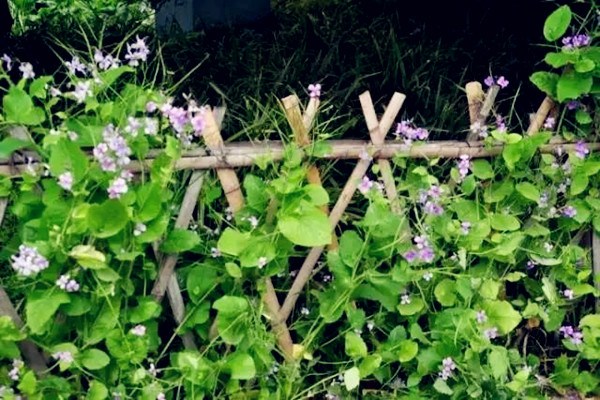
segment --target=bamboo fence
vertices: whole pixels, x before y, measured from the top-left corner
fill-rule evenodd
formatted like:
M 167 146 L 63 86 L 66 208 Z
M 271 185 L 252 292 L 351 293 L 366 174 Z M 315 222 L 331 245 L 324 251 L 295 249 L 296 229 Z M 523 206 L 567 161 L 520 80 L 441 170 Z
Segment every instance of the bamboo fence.
M 368 90 L 359 96 L 361 106 L 370 140 L 334 140 L 326 142 L 330 151 L 326 154 L 312 159 L 308 169 L 307 178 L 310 183 L 321 185 L 321 176 L 316 162 L 320 159 L 329 160 L 358 160 L 331 211 L 327 207 L 323 209 L 328 215 L 333 233 L 357 189 L 358 183 L 368 170 L 373 160 L 378 164 L 383 180 L 385 192 L 394 212 L 401 213 L 390 158 L 398 156 L 414 158 L 457 158 L 463 154 L 474 158 L 491 157 L 501 154 L 503 145 L 485 146 L 471 131 L 463 141 L 438 141 L 408 145 L 402 142 L 385 139 L 398 115 L 406 96 L 395 92 L 382 116 L 378 117 Z M 284 153 L 284 143 L 277 141 L 230 143 L 224 143 L 221 134 L 221 126 L 225 112 L 225 108 L 215 108 L 206 114 L 206 126 L 203 136 L 205 148 L 186 151 L 175 165 L 176 170 L 193 170 L 175 223 L 176 228 L 188 229 L 208 169 L 215 170 L 232 211 L 236 213 L 244 207 L 245 201 L 235 169 L 250 166 L 268 159 L 274 162 L 282 160 Z M 282 303 L 270 278 L 264 278 L 263 300 L 280 350 L 287 361 L 294 359 L 294 344 L 287 322 L 300 295 L 308 283 L 325 247 L 315 247 L 310 250 Z M 154 251 L 160 270 L 150 293 L 160 303 L 166 294 L 175 320 L 180 328 L 185 321 L 185 303 L 177 278 L 177 255 L 160 253 L 156 242 Z M 310 133 L 319 108 L 319 100 L 313 97 L 302 111 L 298 96 L 292 95 L 281 100 L 281 105 L 289 124 L 296 144 L 309 150 L 311 146 Z M 465 85 L 470 123 L 485 123 L 492 110 L 499 87 L 493 86 L 484 94 L 480 83 L 472 82 Z M 0 175 L 18 176 L 40 162 L 35 154 L 25 152 L 16 160 L 0 160 Z M 47 367 L 45 355 L 32 341 L 26 340 L 20 343 L 24 358 L 36 373 L 43 374 Z M 532 135 L 539 131 L 548 115 L 555 112 L 555 103 L 549 98 L 545 98 L 531 121 L 527 134 Z M 25 326 L 16 309 L 0 284 L 0 315 L 9 316 L 19 328 Z M 593 232 L 591 240 L 594 276 L 600 276 L 600 238 Z M 159 151 L 151 151 L 145 160 L 133 161 L 128 168 L 134 173 L 150 167 Z M 544 153 L 553 152 L 559 147 L 571 151 L 575 145 L 554 139 L 540 149 Z M 189 331 L 180 335 L 185 349 L 198 350 L 194 335 Z M 0 227 L 9 200 L 0 198 Z M 219 333 L 215 320 L 209 335 L 213 338 Z M 591 150 L 600 150 L 600 143 L 586 143 Z M 336 249 L 337 243 L 335 237 L 329 249 Z M 269 208 L 276 208 L 277 204 L 271 204 Z

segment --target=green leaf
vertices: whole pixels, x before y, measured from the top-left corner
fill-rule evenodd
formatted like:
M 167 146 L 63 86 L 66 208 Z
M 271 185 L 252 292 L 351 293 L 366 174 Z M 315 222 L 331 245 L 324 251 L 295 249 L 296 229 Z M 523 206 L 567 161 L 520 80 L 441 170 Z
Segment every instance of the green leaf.
M 78 361 L 86 368 L 90 370 L 98 370 L 103 368 L 110 363 L 110 359 L 108 355 L 104 352 L 100 350 L 96 349 L 88 349 L 82 353 Z
M 380 366 L 382 361 L 383 361 L 382 357 L 378 354 L 373 354 L 365 357 L 359 366 L 360 378 L 365 378 L 374 373 Z
M 398 359 L 401 363 L 405 363 L 410 361 L 416 357 L 418 353 L 419 347 L 417 342 L 410 340 L 404 340 L 399 343 L 398 350 Z
M 29 87 L 29 93 L 32 97 L 36 97 L 41 99 L 45 99 L 47 94 L 46 85 L 53 79 L 52 76 L 43 76 L 32 81 Z
M 0 143 L 0 159 L 5 159 L 10 157 L 12 153 L 16 151 L 21 149 L 26 148 L 31 145 L 31 142 L 18 139 L 14 137 L 5 137 Z
M 547 18 L 544 24 L 543 31 L 544 37 L 549 41 L 553 41 L 557 40 L 565 34 L 571 22 L 572 16 L 571 10 L 568 5 L 563 5 L 556 10 L 551 14 Z
M 17 387 L 21 392 L 29 396 L 32 396 L 36 394 L 37 380 L 33 371 L 27 371 L 21 378 L 19 383 Z
M 155 318 L 156 318 L 160 315 L 162 308 L 160 304 L 156 302 L 153 298 L 146 297 L 140 299 L 138 306 L 132 309 L 129 314 L 129 322 L 136 324 Z
M 592 392 L 597 389 L 597 388 L 600 383 L 600 379 L 594 375 L 593 375 L 588 371 L 581 371 L 578 375 L 574 382 L 575 387 L 582 393 L 585 394 Z
M 596 64 L 592 60 L 585 58 L 583 58 L 575 63 L 575 71 L 579 73 L 586 73 L 592 71 L 596 68 Z
M 353 268 L 357 265 L 360 260 L 362 250 L 364 245 L 363 241 L 356 231 L 348 230 L 343 233 L 340 239 L 339 252 L 341 258 L 344 263 L 348 266 Z
M 521 225 L 518 219 L 510 215 L 500 214 L 493 214 L 490 221 L 493 229 L 500 231 L 514 231 L 519 229 Z
M 34 106 L 31 98 L 25 91 L 17 86 L 12 86 L 3 98 L 3 109 L 7 121 L 24 125 L 37 125 L 45 121 L 46 118 L 43 109 Z
M 217 285 L 219 277 L 218 277 L 216 269 L 212 266 L 208 264 L 201 264 L 191 268 L 188 273 L 186 283 L 187 292 L 192 302 L 197 304 L 202 301 L 205 296 Z
M 568 52 L 551 52 L 546 54 L 545 58 L 545 62 L 555 68 L 559 68 L 564 66 L 568 64 L 572 64 L 576 63 L 579 57 L 576 53 Z
M 232 262 L 229 262 L 224 265 L 228 274 L 232 277 L 237 279 L 242 278 L 243 274 L 240 268 L 237 264 Z
M 65 292 L 52 289 L 45 291 L 37 291 L 30 293 L 27 297 L 27 303 L 25 308 L 27 324 L 33 334 L 38 335 L 43 333 L 46 331 L 47 325 L 61 305 L 69 302 L 69 297 Z
M 249 306 L 248 302 L 245 298 L 241 297 L 231 296 L 224 296 L 216 300 L 213 304 L 213 308 L 217 310 L 221 313 L 230 316 L 234 316 L 239 315 L 243 313 L 247 310 Z
M 576 111 L 575 117 L 578 124 L 585 125 L 592 124 L 593 120 L 590 114 L 586 111 L 582 109 Z
M 63 138 L 56 145 L 52 147 L 49 163 L 50 171 L 54 176 L 58 176 L 65 172 L 71 172 L 73 175 L 75 183 L 82 180 L 86 175 L 89 163 L 88 158 L 78 145 L 71 141 Z
M 535 186 L 529 182 L 521 182 L 515 186 L 516 190 L 524 197 L 529 200 L 533 201 L 537 203 L 540 199 L 540 193 L 536 186 Z
M 590 92 L 593 84 L 593 77 L 589 76 L 583 76 L 572 71 L 570 72 L 565 72 L 559 79 L 557 85 L 557 99 L 561 102 L 570 99 L 577 99 L 581 96 Z
M 323 246 L 331 243 L 332 238 L 331 233 L 332 228 L 327 216 L 322 210 L 315 208 L 305 208 L 302 213 L 285 214 L 280 216 L 277 223 L 278 228 L 284 236 L 294 244 L 309 247 Z
M 352 367 L 344 372 L 344 377 L 343 375 L 345 387 L 349 391 L 351 391 L 359 386 L 360 382 L 360 370 L 356 367 Z
M 309 198 L 311 203 L 316 206 L 320 206 L 325 205 L 329 203 L 329 196 L 327 192 L 321 185 L 310 184 L 304 187 L 304 191 Z
M 446 307 L 450 307 L 454 305 L 457 298 L 455 293 L 456 291 L 456 285 L 454 281 L 449 279 L 444 279 L 437 284 L 434 290 L 434 294 L 437 300 L 442 306 Z
M 252 174 L 249 174 L 245 176 L 243 184 L 246 194 L 247 202 L 249 207 L 255 210 L 259 211 L 263 211 L 266 209 L 269 199 L 269 195 L 267 191 L 267 186 L 262 179 Z
M 166 253 L 177 253 L 184 252 L 190 250 L 199 245 L 201 241 L 199 235 L 195 232 L 183 229 L 175 228 L 168 235 L 165 241 L 161 245 L 161 250 Z
M 222 253 L 234 256 L 238 256 L 248 245 L 250 240 L 251 234 L 247 232 L 242 233 L 232 228 L 226 228 L 221 235 L 218 241 L 217 247 Z
M 256 375 L 256 369 L 254 361 L 252 357 L 246 353 L 239 352 L 235 352 L 227 358 L 226 367 L 229 371 L 232 379 L 244 380 L 253 379 Z
M 115 235 L 121 231 L 127 224 L 129 220 L 129 216 L 125 207 L 118 199 L 110 199 L 99 205 L 95 204 L 89 207 L 88 216 L 88 223 L 91 230 L 94 235 L 99 238 L 107 238 Z
M 158 216 L 162 208 L 161 189 L 156 183 L 148 183 L 138 188 L 136 195 L 136 201 L 138 213 L 137 216 L 140 222 L 144 222 L 152 220 Z
M 472 166 L 471 168 L 474 175 L 478 178 L 484 180 L 490 179 L 494 177 L 494 172 L 490 164 L 487 160 L 479 159 L 472 162 Z
M 435 381 L 433 386 L 436 391 L 442 394 L 448 395 L 452 395 L 454 393 L 452 389 L 448 386 L 447 382 L 441 379 L 442 378 L 437 378 Z
M 9 316 L 0 316 L 0 336 L 1 340 L 6 341 L 19 341 L 25 338 L 27 336 L 20 331 Z
M 500 289 L 501 285 L 499 281 L 491 279 L 486 279 L 482 284 L 479 289 L 479 293 L 484 299 L 488 299 L 493 300 L 497 299 Z
M 488 301 L 484 303 L 484 309 L 487 315 L 490 325 L 497 327 L 501 334 L 507 334 L 516 328 L 519 323 L 521 322 L 522 318 L 519 312 L 515 310 L 509 302 L 505 301 Z
M 90 383 L 90 386 L 85 400 L 103 400 L 108 398 L 109 392 L 104 384 L 95 380 Z
M 363 339 L 353 331 L 346 333 L 345 338 L 345 351 L 347 355 L 353 359 L 356 359 L 364 357 L 368 354 L 368 350 L 366 345 Z
M 131 73 L 135 71 L 132 67 L 126 66 L 120 66 L 122 67 L 112 68 L 99 74 L 104 88 L 108 88 L 110 86 L 121 76 L 126 73 Z
M 589 179 L 587 175 L 580 173 L 579 174 L 575 173 L 572 178 L 570 189 L 570 191 L 571 195 L 575 196 L 585 191 L 589 183 Z
M 557 86 L 559 78 L 559 75 L 555 73 L 545 72 L 536 72 L 530 76 L 530 81 L 542 91 L 551 97 L 556 98 Z
M 77 245 L 69 252 L 69 256 L 77 261 L 78 264 L 85 268 L 90 269 L 101 269 L 106 268 L 106 259 L 105 255 L 101 252 L 96 250 L 94 246 L 88 245 Z
M 401 315 L 408 316 L 414 315 L 421 311 L 425 306 L 424 301 L 419 297 L 412 297 L 410 304 L 400 304 L 396 307 Z
M 492 375 L 499 380 L 503 380 L 507 378 L 510 365 L 509 361 L 508 352 L 504 347 L 494 346 L 490 353 L 488 357 L 488 362 L 490 367 L 492 371 Z

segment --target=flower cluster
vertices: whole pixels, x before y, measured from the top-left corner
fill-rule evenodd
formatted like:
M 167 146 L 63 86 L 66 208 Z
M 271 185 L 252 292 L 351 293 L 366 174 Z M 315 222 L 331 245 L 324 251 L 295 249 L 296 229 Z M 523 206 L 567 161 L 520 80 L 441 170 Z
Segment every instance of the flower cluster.
M 569 339 L 573 344 L 578 345 L 582 343 L 583 335 L 578 329 L 574 328 L 571 326 L 562 326 L 559 330 L 559 332 L 563 334 L 564 339 Z
M 397 124 L 394 134 L 397 138 L 403 138 L 405 143 L 409 146 L 415 140 L 419 140 L 423 141 L 428 139 L 429 135 L 429 131 L 425 128 L 417 127 L 413 122 L 408 120 L 404 120 Z
M 87 74 L 88 70 L 87 66 L 81 62 L 81 61 L 78 56 L 74 56 L 71 61 L 66 61 L 65 64 L 71 75 L 77 75 L 78 72 L 82 74 L 83 75 Z
M 413 242 L 415 243 L 416 249 L 412 249 L 408 251 L 404 254 L 404 258 L 411 263 L 417 260 L 428 263 L 431 263 L 435 257 L 435 253 L 429 243 L 427 237 L 423 236 L 417 236 L 413 238 Z
M 80 287 L 79 283 L 73 279 L 71 279 L 70 275 L 66 274 L 65 275 L 61 275 L 59 279 L 56 281 L 56 286 L 57 286 L 61 289 L 66 291 L 67 292 L 75 292 L 79 291 Z
M 572 206 L 565 206 L 562 211 L 562 215 L 567 218 L 572 218 L 576 216 L 577 212 L 577 210 Z
M 494 339 L 498 337 L 498 330 L 496 327 L 492 327 L 485 330 L 484 329 L 483 335 L 488 339 Z
M 578 158 L 583 159 L 591 152 L 584 141 L 578 141 L 575 145 L 575 154 Z
M 94 61 L 98 66 L 99 70 L 106 70 L 118 67 L 120 63 L 118 59 L 109 54 L 105 56 L 102 51 L 97 48 L 94 53 Z
M 118 199 L 124 194 L 128 192 L 128 184 L 131 180 L 133 178 L 133 174 L 129 171 L 121 171 L 121 175 L 112 180 L 107 190 L 109 195 L 109 199 Z M 137 236 L 145 231 L 140 229 Z M 135 230 L 134 233 L 135 236 Z
M 479 122 L 481 121 L 477 121 L 470 125 L 470 131 L 475 134 L 477 134 L 480 139 L 485 139 L 488 135 L 488 126 L 483 123 Z
M 423 207 L 424 212 L 431 215 L 441 215 L 444 211 L 443 207 L 439 204 L 441 195 L 444 189 L 436 185 L 432 185 L 428 191 L 422 190 L 419 194 L 419 202 Z
M 573 49 L 582 47 L 589 46 L 591 42 L 591 37 L 586 34 L 579 34 L 577 35 L 564 37 L 562 40 L 563 48 L 566 49 Z
M 75 99 L 80 104 L 84 102 L 87 98 L 92 96 L 92 91 L 91 87 L 92 81 L 88 80 L 80 81 L 75 84 L 74 90 L 70 93 Z
M 74 359 L 72 353 L 68 351 L 60 351 L 53 354 L 51 357 L 60 362 L 70 363 L 74 361 Z
M 489 77 L 485 78 L 484 82 L 486 86 L 491 87 L 494 85 L 500 86 L 503 89 L 507 87 L 509 83 L 509 81 L 503 76 L 498 77 L 492 76 L 487 76 Z
M 556 124 L 556 119 L 553 117 L 547 117 L 543 125 L 544 128 L 549 130 L 553 130 Z
M 471 157 L 468 155 L 463 155 L 465 154 L 461 155 L 460 154 L 459 160 L 457 163 L 457 167 L 459 172 L 460 178 L 463 179 L 469 174 L 471 167 Z
M 322 87 L 321 84 L 317 83 L 315 84 L 310 84 L 308 87 L 309 94 L 310 98 L 314 98 L 318 99 L 321 95 L 321 91 Z
M 109 124 L 103 131 L 103 142 L 99 143 L 93 150 L 93 154 L 99 163 L 103 171 L 108 172 L 116 172 L 118 167 L 123 167 L 129 164 L 131 160 L 130 160 L 129 156 L 133 153 L 128 145 L 126 140 L 113 125 Z
M 20 378 L 20 374 L 21 370 L 24 366 L 24 362 L 23 361 L 18 359 L 14 359 L 12 363 L 12 367 L 13 367 L 8 373 L 8 377 L 12 380 L 17 382 Z
M 452 376 L 453 371 L 457 368 L 455 363 L 451 357 L 448 357 L 443 359 L 441 367 L 440 366 L 441 371 L 439 374 L 440 378 L 445 381 Z
M 139 65 L 140 61 L 146 61 L 148 56 L 150 52 L 146 44 L 144 39 L 139 38 L 139 36 L 136 36 L 136 41 L 132 44 L 127 44 L 127 52 L 124 58 L 128 60 L 129 65 L 135 67 Z
M 74 180 L 72 173 L 67 171 L 58 176 L 58 185 L 62 188 L 67 191 L 71 191 Z
M 12 267 L 20 276 L 30 276 L 36 274 L 45 269 L 48 268 L 49 264 L 48 260 L 38 252 L 36 248 L 23 245 L 19 245 L 19 254 L 11 256 L 12 263 Z
M 206 107 L 201 107 L 193 100 L 189 100 L 187 108 L 174 106 L 171 104 L 172 98 L 165 103 L 159 109 L 164 118 L 166 118 L 175 132 L 177 138 L 181 141 L 184 146 L 190 146 L 194 137 L 200 137 L 205 127 L 205 117 Z M 152 102 L 146 105 L 147 112 L 154 112 L 156 105 Z

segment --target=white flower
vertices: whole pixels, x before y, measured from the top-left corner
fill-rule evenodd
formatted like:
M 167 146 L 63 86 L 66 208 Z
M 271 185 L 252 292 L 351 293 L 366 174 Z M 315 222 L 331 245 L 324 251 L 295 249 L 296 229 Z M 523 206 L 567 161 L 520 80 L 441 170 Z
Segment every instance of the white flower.
M 19 69 L 21 71 L 23 80 L 24 79 L 32 79 L 35 77 L 35 73 L 34 73 L 32 64 L 28 62 L 25 62 L 20 64 Z
M 28 276 L 39 273 L 41 271 L 49 267 L 49 261 L 39 253 L 36 248 L 23 245 L 19 245 L 19 254 L 11 256 L 12 263 L 12 267 L 20 276 Z
M 301 312 L 302 315 L 308 315 L 310 314 L 310 310 L 307 308 L 306 307 L 302 307 L 300 312 Z
M 134 236 L 139 236 L 143 233 L 146 232 L 147 228 L 145 224 L 141 223 L 137 223 L 133 232 Z
M 73 176 L 71 172 L 66 172 L 58 176 L 58 185 L 62 187 L 63 189 L 67 191 L 71 191 L 72 190 L 73 180 L 74 180 Z
M 140 325 L 137 325 L 133 328 L 130 331 L 131 334 L 141 337 L 145 335 L 146 333 L 147 328 L 143 325 L 139 324 Z
M 263 268 L 267 263 L 268 261 L 266 257 L 260 257 L 257 262 L 257 264 L 259 268 Z

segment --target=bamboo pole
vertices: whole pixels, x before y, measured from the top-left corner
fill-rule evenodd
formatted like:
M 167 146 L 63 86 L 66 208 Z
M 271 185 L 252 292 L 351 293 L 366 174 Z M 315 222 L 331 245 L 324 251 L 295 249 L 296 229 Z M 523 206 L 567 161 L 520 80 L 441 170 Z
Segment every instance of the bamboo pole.
M 537 111 L 527 131 L 527 135 L 532 135 L 538 132 L 542 127 L 548 115 L 552 109 L 555 105 L 554 101 L 549 97 L 545 97 Z
M 594 280 L 594 285 L 597 291 L 600 291 L 600 238 L 597 232 L 593 228 L 592 233 L 592 261 Z M 597 296 L 595 306 L 597 314 L 600 311 L 600 299 Z

